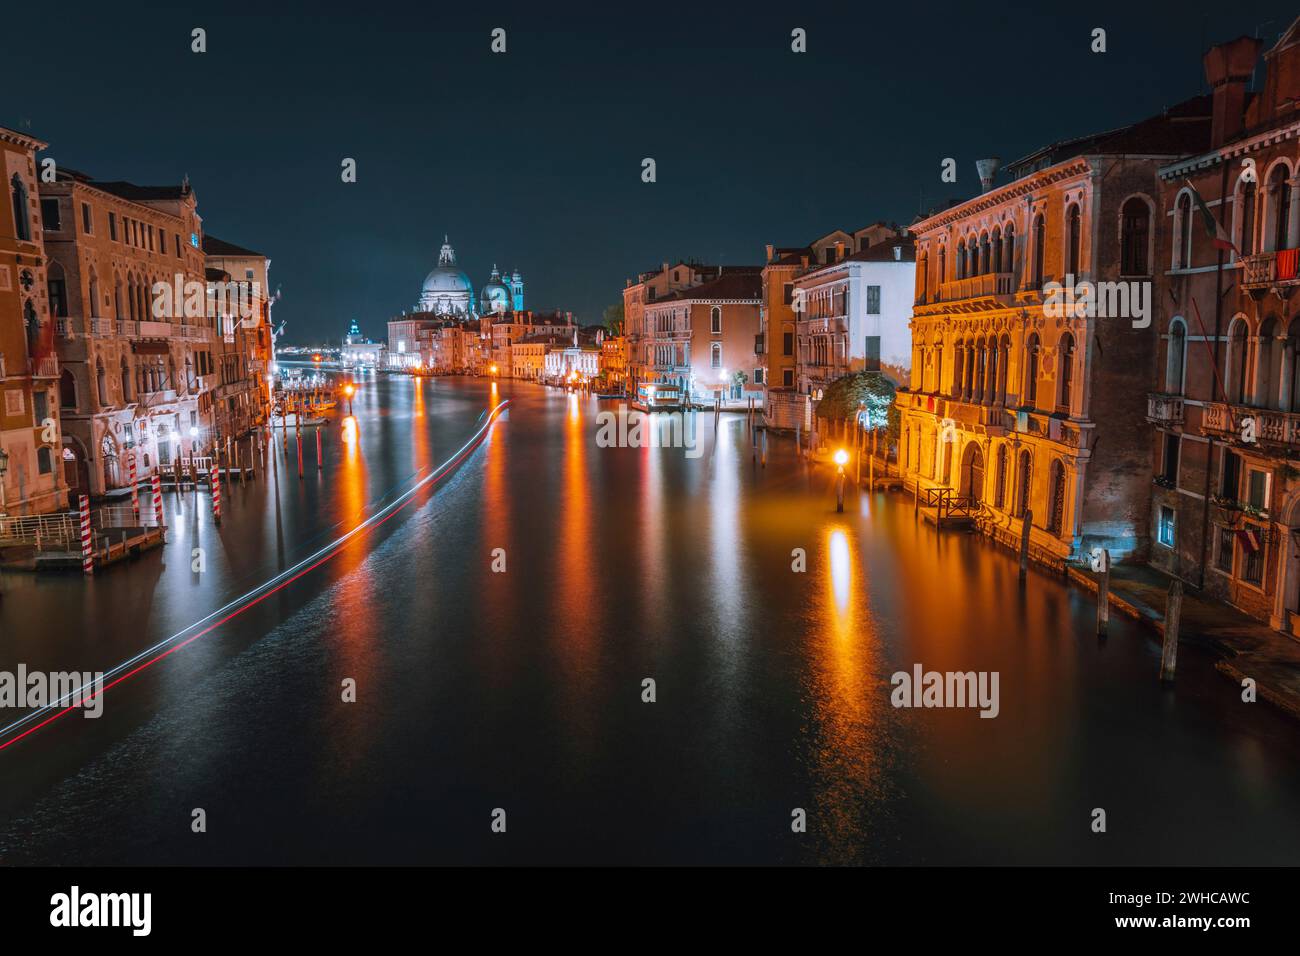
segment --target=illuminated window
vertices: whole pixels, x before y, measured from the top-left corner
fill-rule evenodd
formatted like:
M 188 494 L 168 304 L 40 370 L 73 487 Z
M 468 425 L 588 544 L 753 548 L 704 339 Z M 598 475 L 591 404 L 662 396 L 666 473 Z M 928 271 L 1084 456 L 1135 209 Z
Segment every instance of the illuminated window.
M 1157 533 L 1159 544 L 1173 549 L 1175 540 L 1175 513 L 1173 507 L 1162 505 L 1159 510 Z

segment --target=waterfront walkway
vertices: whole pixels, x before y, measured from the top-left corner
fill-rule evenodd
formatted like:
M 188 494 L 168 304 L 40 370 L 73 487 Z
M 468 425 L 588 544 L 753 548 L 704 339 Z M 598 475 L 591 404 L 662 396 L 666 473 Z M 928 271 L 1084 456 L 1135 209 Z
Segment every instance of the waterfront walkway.
M 1275 631 L 1226 604 L 1205 597 L 1197 590 L 1187 586 L 1183 599 L 1180 642 L 1192 642 L 1210 647 L 1224 656 L 1215 668 L 1238 683 L 1248 677 L 1256 681 L 1258 696 L 1300 719 L 1300 641 Z M 1164 631 L 1164 616 L 1171 577 L 1146 565 L 1117 565 L 1111 567 L 1109 596 L 1112 607 L 1148 624 L 1161 636 Z M 1077 582 L 1096 593 L 1098 576 L 1086 567 L 1070 566 L 1069 575 Z

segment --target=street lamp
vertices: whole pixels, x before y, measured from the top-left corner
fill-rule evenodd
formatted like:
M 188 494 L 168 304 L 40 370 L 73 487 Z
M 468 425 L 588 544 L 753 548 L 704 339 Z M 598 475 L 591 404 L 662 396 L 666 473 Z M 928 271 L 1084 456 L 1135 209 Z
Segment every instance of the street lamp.
M 848 452 L 842 448 L 835 452 L 833 459 L 837 466 L 837 513 L 843 513 L 843 507 L 845 477 L 844 466 L 848 461 L 849 457 Z
M 350 382 L 345 384 L 344 389 L 343 388 L 345 396 L 348 400 L 348 411 L 349 417 L 353 415 L 352 397 L 353 397 L 355 390 L 355 386 Z

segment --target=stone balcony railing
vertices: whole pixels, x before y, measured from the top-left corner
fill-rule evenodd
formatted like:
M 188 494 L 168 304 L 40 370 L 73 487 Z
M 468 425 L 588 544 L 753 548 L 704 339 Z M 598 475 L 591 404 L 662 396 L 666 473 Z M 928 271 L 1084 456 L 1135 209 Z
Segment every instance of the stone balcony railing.
M 937 301 L 946 302 L 954 302 L 964 300 L 1011 296 L 1013 292 L 1013 274 L 1000 272 L 980 275 L 940 283 Z
M 1241 284 L 1243 288 L 1261 290 L 1276 286 L 1292 286 L 1300 282 L 1297 273 L 1297 261 L 1300 257 L 1300 250 L 1293 249 L 1259 253 L 1243 257 L 1240 261 L 1242 266 Z
M 1202 432 L 1235 437 L 1240 437 L 1246 419 L 1253 419 L 1256 442 L 1293 447 L 1300 446 L 1300 414 L 1218 402 L 1208 404 L 1204 407 L 1202 421 Z
M 1182 396 L 1159 393 L 1148 394 L 1147 421 L 1156 424 L 1181 424 L 1184 419 L 1184 400 Z

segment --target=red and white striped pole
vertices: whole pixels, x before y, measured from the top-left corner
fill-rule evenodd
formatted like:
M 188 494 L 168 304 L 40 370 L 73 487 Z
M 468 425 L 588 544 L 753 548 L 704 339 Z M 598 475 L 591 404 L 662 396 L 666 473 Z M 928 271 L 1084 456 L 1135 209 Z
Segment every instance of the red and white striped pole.
M 89 501 L 89 497 L 82 494 L 79 498 L 80 512 L 80 527 L 83 563 L 83 572 L 89 576 L 93 576 L 94 571 L 93 541 Z
M 219 525 L 221 521 L 221 481 L 219 468 L 214 460 L 210 473 L 212 493 L 212 505 L 214 522 Z
M 128 475 L 131 488 L 131 500 L 134 518 L 137 525 L 139 524 L 140 516 L 140 506 L 139 501 L 136 457 L 133 449 L 129 451 L 128 466 Z
M 151 488 L 155 518 L 158 527 L 162 528 L 164 522 L 161 480 L 159 474 L 155 471 L 151 476 Z

